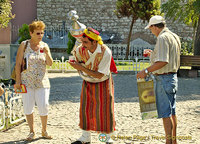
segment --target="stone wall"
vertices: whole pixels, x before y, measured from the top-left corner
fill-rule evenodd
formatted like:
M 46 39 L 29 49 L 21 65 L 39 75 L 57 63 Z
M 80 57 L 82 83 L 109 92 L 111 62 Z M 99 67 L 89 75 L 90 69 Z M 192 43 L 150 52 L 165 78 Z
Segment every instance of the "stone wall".
M 131 22 L 131 18 L 124 18 L 118 19 L 114 13 L 115 5 L 117 0 L 38 0 L 37 5 L 37 16 L 39 19 L 44 21 L 47 26 L 54 26 L 63 25 L 63 22 L 65 22 L 65 26 L 68 30 L 71 25 L 71 20 L 68 19 L 67 14 L 70 10 L 76 10 L 79 16 L 79 21 L 87 26 L 92 27 L 98 31 L 107 33 L 109 36 L 113 34 L 115 35 L 115 43 L 125 43 L 129 32 Z M 144 28 L 147 24 L 147 22 L 143 23 L 141 20 L 137 20 L 133 27 L 133 31 L 132 40 L 139 38 L 143 39 L 151 44 L 155 44 L 155 37 L 151 34 L 149 30 L 144 30 Z M 167 21 L 168 28 L 182 37 L 192 37 L 193 29 L 183 24 L 178 24 L 175 22 L 171 22 Z M 167 0 L 163 0 L 163 2 L 165 1 Z

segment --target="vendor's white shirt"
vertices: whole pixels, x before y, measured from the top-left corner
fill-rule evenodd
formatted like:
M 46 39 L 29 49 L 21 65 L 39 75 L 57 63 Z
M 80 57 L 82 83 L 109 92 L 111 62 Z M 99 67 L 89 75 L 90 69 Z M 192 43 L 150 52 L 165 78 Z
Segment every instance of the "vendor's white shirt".
M 105 75 L 109 75 L 110 73 L 110 66 L 112 54 L 111 50 L 107 47 L 106 48 L 106 49 L 104 53 L 103 57 L 99 65 L 98 72 L 103 73 Z M 88 52 L 90 56 L 90 57 L 86 63 L 85 61 L 85 65 L 90 65 L 88 64 L 92 63 L 92 67 L 93 69 L 93 65 L 95 58 L 95 57 L 97 53 L 101 53 L 102 52 L 101 47 L 100 43 L 99 45 L 98 43 L 96 50 L 95 49 L 94 53 L 91 53 L 88 49 Z M 76 55 L 79 60 L 81 60 L 79 52 L 79 48 L 81 48 L 81 46 L 77 48 L 76 51 Z

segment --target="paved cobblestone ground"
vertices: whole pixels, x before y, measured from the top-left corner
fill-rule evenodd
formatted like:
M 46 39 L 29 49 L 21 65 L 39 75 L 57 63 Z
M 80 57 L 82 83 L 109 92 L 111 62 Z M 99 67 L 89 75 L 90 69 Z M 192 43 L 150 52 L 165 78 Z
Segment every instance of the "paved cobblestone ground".
M 79 102 L 82 80 L 77 73 L 59 74 L 50 73 L 49 76 L 51 84 L 50 105 L 48 125 L 48 132 L 53 136 L 53 140 L 46 140 L 41 138 L 41 127 L 40 120 L 37 109 L 35 109 L 35 123 L 36 139 L 30 143 L 37 144 L 44 144 L 48 143 L 53 144 L 69 144 L 81 135 L 81 131 L 78 126 L 79 120 Z M 162 144 L 165 142 L 163 138 L 164 134 L 164 131 L 161 119 L 141 120 L 138 101 L 136 80 L 135 75 L 127 75 L 119 74 L 113 76 L 115 84 L 115 105 L 116 129 L 115 133 L 113 135 L 115 138 L 115 144 Z M 200 144 L 200 78 L 179 78 L 179 90 L 177 96 L 177 112 L 178 124 L 177 133 L 180 139 L 187 139 L 185 140 L 178 140 L 178 144 Z M 19 144 L 28 143 L 23 140 L 27 135 L 29 131 L 27 123 L 26 122 L 4 132 L 0 132 L 0 143 L 7 144 L 11 144 L 15 143 Z M 92 133 L 92 144 L 101 144 L 97 137 L 100 136 L 96 133 Z M 132 140 L 129 140 L 131 136 Z

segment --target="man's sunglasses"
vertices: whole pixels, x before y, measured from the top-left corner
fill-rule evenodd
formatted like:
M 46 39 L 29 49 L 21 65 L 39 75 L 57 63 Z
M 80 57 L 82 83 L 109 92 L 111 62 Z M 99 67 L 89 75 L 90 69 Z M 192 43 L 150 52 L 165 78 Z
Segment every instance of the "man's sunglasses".
M 45 33 L 43 32 L 39 33 L 39 32 L 35 34 L 39 35 L 41 34 L 42 35 Z

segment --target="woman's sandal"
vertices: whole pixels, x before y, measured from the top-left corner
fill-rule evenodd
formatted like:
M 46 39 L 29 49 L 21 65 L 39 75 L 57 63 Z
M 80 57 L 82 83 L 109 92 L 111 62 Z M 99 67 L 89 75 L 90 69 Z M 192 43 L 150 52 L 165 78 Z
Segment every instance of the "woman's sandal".
M 28 141 L 33 141 L 31 140 L 35 139 L 35 133 L 34 132 L 30 132 L 26 139 Z
M 52 139 L 52 136 L 48 135 L 48 133 L 46 132 L 42 132 L 42 137 L 46 139 Z

